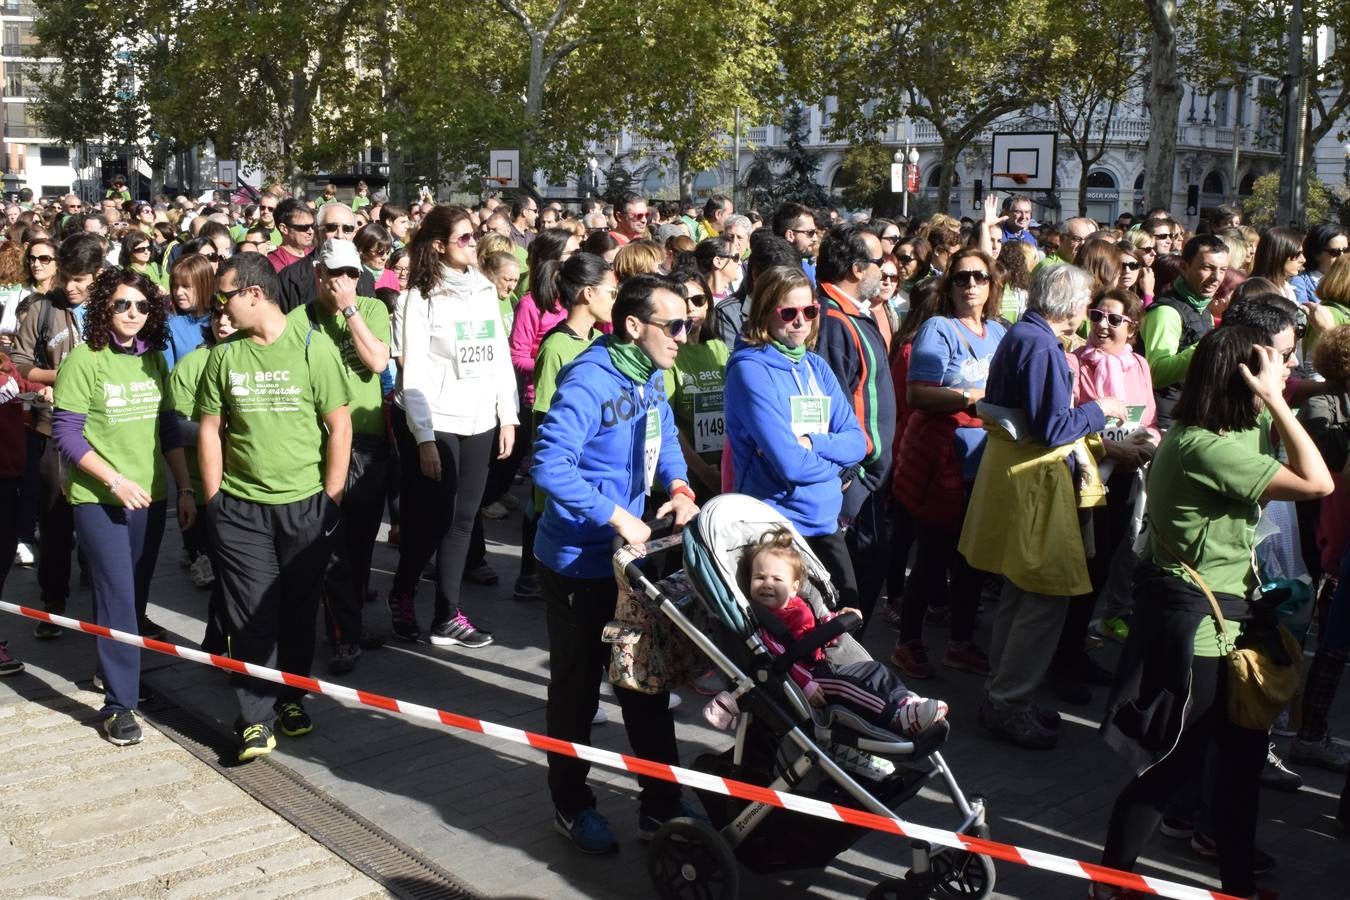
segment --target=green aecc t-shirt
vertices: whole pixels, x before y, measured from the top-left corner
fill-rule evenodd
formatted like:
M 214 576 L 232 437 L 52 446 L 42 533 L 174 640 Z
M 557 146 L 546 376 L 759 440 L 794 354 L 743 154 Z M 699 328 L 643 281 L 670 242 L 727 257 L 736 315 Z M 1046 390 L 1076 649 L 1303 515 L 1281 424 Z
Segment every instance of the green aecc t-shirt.
M 361 360 L 346 319 L 340 312 L 326 314 L 317 302 L 295 308 L 287 316 L 303 327 L 309 328 L 311 309 L 318 326 L 338 348 L 350 398 L 350 415 L 354 434 L 383 437 L 386 432 L 379 372 L 371 372 Z M 364 321 L 375 337 L 388 345 L 391 339 L 390 319 L 386 306 L 379 300 L 366 297 L 356 297 L 356 305 Z
M 197 404 L 199 415 L 220 415 L 227 432 L 222 489 L 234 497 L 268 505 L 281 505 L 310 497 L 322 490 L 324 470 L 322 417 L 350 402 L 346 379 L 336 345 L 321 331 L 289 319 L 284 333 L 271 345 L 264 345 L 239 332 L 212 348 L 198 393 Z
M 163 500 L 166 495 L 165 467 L 162 462 L 158 418 L 167 393 L 169 370 L 161 352 L 152 350 L 138 356 L 106 348 L 96 351 L 82 343 L 73 349 L 60 366 L 53 399 L 57 409 L 85 415 L 84 437 L 104 461 L 149 492 L 152 500 Z M 70 504 L 98 503 L 119 506 L 124 505 L 100 480 L 71 465 L 68 494 Z

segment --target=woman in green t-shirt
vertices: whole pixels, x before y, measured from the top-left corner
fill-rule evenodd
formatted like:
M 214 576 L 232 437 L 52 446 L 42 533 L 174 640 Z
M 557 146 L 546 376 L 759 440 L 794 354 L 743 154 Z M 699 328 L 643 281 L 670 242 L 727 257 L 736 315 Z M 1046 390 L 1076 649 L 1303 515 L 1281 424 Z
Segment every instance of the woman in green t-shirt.
M 146 616 L 148 590 L 165 524 L 166 460 L 176 485 L 188 485 L 188 474 L 177 421 L 171 409 L 168 368 L 161 353 L 166 343 L 167 299 L 149 279 L 139 273 L 106 269 L 96 277 L 87 299 L 83 342 L 63 361 L 54 388 L 53 438 L 65 460 L 75 468 L 69 473 L 67 492 L 80 545 L 87 557 L 98 623 L 128 633 L 153 634 L 156 629 Z M 140 650 L 114 641 L 98 641 L 99 672 L 106 690 L 101 722 L 107 739 L 118 746 L 140 742 L 141 731 L 134 715 L 139 692 Z M 197 512 L 191 487 L 179 487 L 177 507 L 180 528 L 190 528 Z
M 1191 566 L 1225 605 L 1237 612 L 1256 586 L 1251 557 L 1262 504 L 1272 500 L 1312 500 L 1329 494 L 1334 486 L 1324 461 L 1283 398 L 1284 382 L 1293 363 L 1296 338 L 1291 327 L 1274 336 L 1246 326 L 1227 325 L 1210 333 L 1197 345 L 1175 413 L 1175 422 L 1155 454 L 1148 480 L 1149 548 L 1135 573 L 1135 612 L 1102 732 L 1108 743 L 1136 766 L 1136 776 L 1116 799 L 1101 863 L 1119 869 L 1131 869 L 1171 800 L 1189 783 L 1198 783 L 1207 764 L 1213 777 L 1208 803 L 1224 893 L 1246 897 L 1255 893 L 1252 864 L 1260 774 L 1266 758 L 1267 731 L 1238 727 L 1227 716 L 1228 673 L 1208 600 L 1180 562 Z M 1262 407 L 1268 410 L 1288 456 L 1288 465 L 1255 450 L 1257 421 Z M 1116 897 L 1115 889 L 1096 884 L 1094 897 Z
M 716 310 L 711 302 L 712 290 L 700 272 L 692 267 L 671 272 L 670 279 L 679 285 L 685 298 L 689 317 L 693 323 L 687 342 L 680 345 L 675 364 L 667 377 L 668 388 L 673 385 L 671 400 L 681 447 L 687 465 L 690 481 L 698 497 L 706 499 L 721 493 L 720 465 L 725 441 L 723 389 L 730 351 L 725 342 L 717 337 Z

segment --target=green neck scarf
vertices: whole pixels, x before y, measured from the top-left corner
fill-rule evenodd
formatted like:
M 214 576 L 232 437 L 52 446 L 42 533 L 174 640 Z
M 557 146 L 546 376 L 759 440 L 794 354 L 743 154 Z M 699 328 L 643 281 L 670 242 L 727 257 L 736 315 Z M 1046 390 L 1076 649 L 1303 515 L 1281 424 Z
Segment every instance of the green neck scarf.
M 610 358 L 616 368 L 639 385 L 647 384 L 655 370 L 655 364 L 636 344 L 629 342 L 617 342 L 611 338 L 607 343 L 607 350 Z
M 1210 303 L 1210 298 L 1201 297 L 1193 293 L 1183 277 L 1179 276 L 1173 281 L 1173 288 L 1178 297 L 1194 308 L 1199 313 L 1204 313 Z
M 771 341 L 772 346 L 788 358 L 794 363 L 799 363 L 803 360 L 807 350 L 805 344 L 792 348 L 776 340 Z

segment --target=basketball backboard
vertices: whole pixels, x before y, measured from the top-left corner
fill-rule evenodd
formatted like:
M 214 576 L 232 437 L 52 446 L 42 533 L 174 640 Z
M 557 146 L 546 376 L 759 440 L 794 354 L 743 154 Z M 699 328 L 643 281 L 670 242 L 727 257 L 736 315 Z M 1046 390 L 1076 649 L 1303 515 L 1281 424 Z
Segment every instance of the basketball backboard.
M 506 188 L 519 188 L 520 151 L 516 149 L 506 149 L 502 150 L 491 150 L 489 156 L 489 170 L 487 175 L 500 186 Z
M 991 189 L 1007 191 L 1049 191 L 1054 187 L 1057 141 L 1057 132 L 1014 132 L 992 134 L 992 153 L 993 163 Z

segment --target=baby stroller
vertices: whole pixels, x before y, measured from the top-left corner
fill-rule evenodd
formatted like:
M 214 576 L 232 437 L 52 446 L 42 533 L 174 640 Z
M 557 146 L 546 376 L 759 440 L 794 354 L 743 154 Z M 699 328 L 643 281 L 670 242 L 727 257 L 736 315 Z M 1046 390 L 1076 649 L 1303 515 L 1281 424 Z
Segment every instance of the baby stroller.
M 708 502 L 681 535 L 656 540 L 641 549 L 617 548 L 614 561 L 629 586 L 704 653 L 728 681 L 738 710 L 735 745 L 725 752 L 698 756 L 692 769 L 892 817 L 892 809 L 914 796 L 930 780 L 940 778 L 961 818 L 957 832 L 988 838 L 984 800 L 966 797 L 939 752 L 950 730 L 945 720 L 912 740 L 876 727 L 840 705 L 813 708 L 786 672 L 793 660 L 809 658 L 816 648 L 837 637 L 836 645 L 826 648 L 829 659 L 838 665 L 871 658 L 849 634 L 861 622 L 850 613 L 821 625 L 779 657 L 772 657 L 758 636 L 761 626 L 747 593 L 741 558 L 770 528 L 789 528 L 807 565 L 809 583 L 801 594 L 819 613 L 836 605 L 837 595 L 821 562 L 783 516 L 764 503 L 742 495 L 722 495 Z M 731 900 L 738 893 L 740 863 L 757 873 L 823 867 L 867 833 L 866 829 L 704 791 L 697 791 L 710 821 L 680 818 L 667 822 L 654 837 L 649 850 L 649 874 L 659 897 Z M 902 878 L 884 880 L 868 893 L 869 900 L 916 900 L 920 898 L 986 898 L 992 893 L 996 874 L 990 857 L 915 841 L 910 871 Z M 683 545 L 684 576 L 655 583 L 640 569 L 640 556 Z M 671 585 L 692 585 L 693 597 L 673 597 L 666 589 Z

